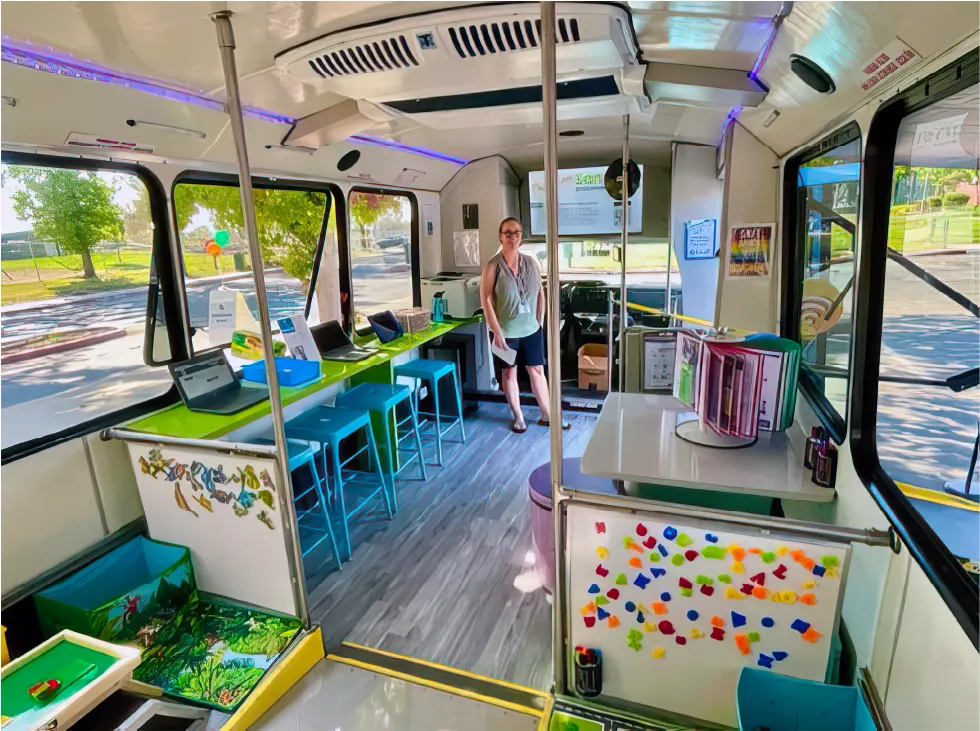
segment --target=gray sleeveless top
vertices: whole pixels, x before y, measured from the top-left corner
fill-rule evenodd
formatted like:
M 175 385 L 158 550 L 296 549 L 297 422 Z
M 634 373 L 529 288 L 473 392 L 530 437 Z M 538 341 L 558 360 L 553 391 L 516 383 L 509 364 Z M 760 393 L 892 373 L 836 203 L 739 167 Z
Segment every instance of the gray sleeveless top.
M 516 276 L 504 259 L 501 251 L 489 260 L 496 268 L 493 296 L 493 306 L 504 335 L 508 338 L 519 338 L 531 335 L 539 329 L 537 318 L 537 307 L 539 291 L 541 286 L 539 268 L 531 255 L 518 252 L 518 264 Z

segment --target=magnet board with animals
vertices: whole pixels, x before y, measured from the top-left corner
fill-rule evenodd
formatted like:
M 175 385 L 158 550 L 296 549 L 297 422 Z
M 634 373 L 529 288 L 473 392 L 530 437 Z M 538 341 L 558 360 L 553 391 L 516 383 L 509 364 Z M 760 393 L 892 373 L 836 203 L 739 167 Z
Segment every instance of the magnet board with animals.
M 293 596 L 289 563 L 283 529 L 283 517 L 275 481 L 275 464 L 273 460 L 216 453 L 212 451 L 128 443 L 150 537 L 189 548 L 199 589 L 208 592 L 294 616 L 298 613 Z
M 612 510 L 573 505 L 568 507 L 568 590 L 570 605 L 570 649 L 580 646 L 601 650 L 603 695 L 694 718 L 736 726 L 736 691 L 738 676 L 743 666 L 758 667 L 793 677 L 823 682 L 826 676 L 832 640 L 837 628 L 842 585 L 848 554 L 847 547 L 758 535 L 759 531 L 713 530 L 708 522 L 699 527 Z

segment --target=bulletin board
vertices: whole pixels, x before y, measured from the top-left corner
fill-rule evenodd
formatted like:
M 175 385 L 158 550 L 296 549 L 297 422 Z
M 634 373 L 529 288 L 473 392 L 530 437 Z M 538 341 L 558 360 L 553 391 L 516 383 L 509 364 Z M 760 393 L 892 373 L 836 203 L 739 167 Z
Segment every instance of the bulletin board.
M 211 451 L 128 442 L 150 538 L 189 547 L 198 586 L 201 590 L 294 616 L 298 615 L 292 589 L 290 565 L 283 528 L 283 517 L 277 490 L 275 460 L 215 453 Z
M 622 511 L 570 505 L 567 512 L 570 649 L 580 645 L 602 651 L 602 695 L 703 720 L 737 727 L 736 692 L 738 676 L 743 666 L 755 667 L 802 679 L 824 682 L 838 620 L 849 547 L 762 536 L 757 531 L 713 530 L 709 522 L 699 526 L 654 520 Z

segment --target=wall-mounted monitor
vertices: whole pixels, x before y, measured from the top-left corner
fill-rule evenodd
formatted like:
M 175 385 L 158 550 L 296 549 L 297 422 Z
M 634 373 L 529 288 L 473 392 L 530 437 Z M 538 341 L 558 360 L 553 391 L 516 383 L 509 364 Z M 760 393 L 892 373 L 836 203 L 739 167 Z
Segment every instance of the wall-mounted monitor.
M 607 166 L 592 167 L 558 170 L 558 221 L 559 235 L 612 235 L 621 233 L 621 200 L 613 200 L 604 188 L 604 177 Z M 543 170 L 529 173 L 529 187 L 531 235 L 546 235 L 545 190 L 545 178 Z M 628 228 L 631 233 L 640 233 L 642 229 L 643 167 L 640 165 L 640 186 L 629 200 Z

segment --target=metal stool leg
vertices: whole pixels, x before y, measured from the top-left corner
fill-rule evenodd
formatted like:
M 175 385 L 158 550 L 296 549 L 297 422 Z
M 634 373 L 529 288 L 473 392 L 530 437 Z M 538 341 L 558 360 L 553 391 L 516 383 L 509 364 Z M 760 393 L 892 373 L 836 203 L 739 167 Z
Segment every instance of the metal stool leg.
M 439 393 L 439 384 L 438 379 L 433 379 L 432 387 L 434 402 L 434 412 L 436 428 L 435 432 L 436 436 L 437 458 L 437 462 L 438 466 L 443 466 L 443 459 L 442 436 Z
M 411 410 L 412 425 L 418 453 L 418 460 L 423 481 L 427 479 L 427 474 L 421 436 L 418 422 L 417 407 L 409 398 L 409 406 Z
M 314 481 L 315 488 L 317 492 L 319 502 L 323 512 L 326 528 L 332 548 L 334 557 L 337 563 L 339 570 L 342 570 L 342 560 L 339 551 L 328 508 L 323 483 L 318 474 L 316 466 L 316 461 L 315 456 L 310 460 L 309 465 Z
M 373 459 L 382 485 L 382 492 L 384 496 L 389 519 L 393 519 L 393 496 L 389 496 L 387 486 L 375 439 L 372 430 L 368 428 L 368 436 L 369 452 Z M 394 481 L 392 478 L 392 485 Z
M 394 417 L 394 413 L 390 414 L 386 412 L 381 413 L 383 422 L 384 442 L 390 482 L 385 480 L 382 474 L 382 482 L 387 485 L 391 492 L 391 499 L 395 511 L 397 512 L 397 498 L 395 484 L 395 477 L 397 454 L 397 433 L 394 448 L 392 446 L 392 439 L 390 427 L 390 419 Z M 371 430 L 371 440 L 377 451 L 377 446 L 376 442 L 373 438 L 373 430 Z
M 460 396 L 461 391 L 459 383 L 457 370 L 454 368 L 452 372 L 453 382 L 456 397 L 458 420 L 462 440 L 464 444 L 466 440 L 465 428 L 463 424 L 463 407 L 461 395 Z
M 339 456 L 339 444 L 330 445 L 330 449 L 335 478 L 335 488 L 340 504 L 340 513 L 342 518 L 343 538 L 346 550 L 346 556 L 349 560 L 352 556 L 352 547 L 344 496 L 342 469 Z

